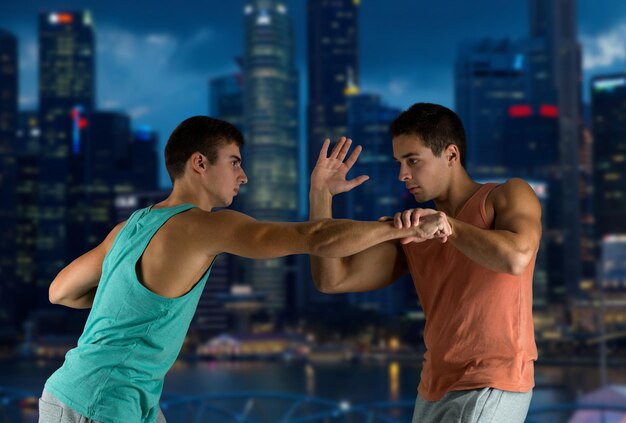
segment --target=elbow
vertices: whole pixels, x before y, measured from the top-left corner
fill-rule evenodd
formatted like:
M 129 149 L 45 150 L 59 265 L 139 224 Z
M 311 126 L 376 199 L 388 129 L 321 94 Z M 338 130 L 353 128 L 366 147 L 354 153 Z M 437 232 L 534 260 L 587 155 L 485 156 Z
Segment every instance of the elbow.
M 520 276 L 525 273 L 532 259 L 533 255 L 529 252 L 517 252 L 510 257 L 508 261 L 507 266 L 506 273 L 516 276 Z
M 63 300 L 64 302 L 63 296 L 61 290 L 58 286 L 59 285 L 54 283 L 56 282 L 54 280 L 49 289 L 49 302 L 53 304 L 62 305 Z
M 343 292 L 339 289 L 339 285 L 338 281 L 332 281 L 327 279 L 323 280 L 314 278 L 314 283 L 318 291 L 324 294 L 337 294 Z
M 340 291 L 333 286 L 331 285 L 317 285 L 317 287 L 318 291 L 324 294 L 334 294 L 341 293 L 341 291 Z

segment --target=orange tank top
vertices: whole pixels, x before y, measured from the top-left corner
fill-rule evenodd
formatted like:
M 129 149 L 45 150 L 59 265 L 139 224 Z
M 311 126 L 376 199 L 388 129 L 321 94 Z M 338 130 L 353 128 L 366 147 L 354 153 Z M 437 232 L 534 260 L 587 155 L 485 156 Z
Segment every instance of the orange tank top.
M 532 315 L 532 282 L 535 258 L 530 263 L 522 275 L 518 276 L 492 271 L 469 259 L 449 242 L 441 245 L 438 241 L 431 240 L 420 243 L 407 244 L 403 246 L 412 278 L 425 314 L 424 340 L 426 348 L 418 393 L 425 400 L 433 401 L 441 399 L 447 392 L 488 387 L 515 392 L 527 392 L 534 386 L 534 362 L 537 358 Z M 493 229 L 493 221 L 486 220 L 485 199 L 498 184 L 484 184 L 468 199 L 456 218 L 484 229 Z

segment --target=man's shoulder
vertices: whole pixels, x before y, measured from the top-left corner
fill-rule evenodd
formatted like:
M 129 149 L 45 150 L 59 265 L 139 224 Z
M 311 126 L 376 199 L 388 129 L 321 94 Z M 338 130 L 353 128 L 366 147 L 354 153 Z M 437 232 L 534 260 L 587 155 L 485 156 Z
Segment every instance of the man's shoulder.
M 491 192 L 486 202 L 491 202 L 495 209 L 508 208 L 538 202 L 537 196 L 534 190 L 528 182 L 520 178 L 511 178 L 495 187 Z

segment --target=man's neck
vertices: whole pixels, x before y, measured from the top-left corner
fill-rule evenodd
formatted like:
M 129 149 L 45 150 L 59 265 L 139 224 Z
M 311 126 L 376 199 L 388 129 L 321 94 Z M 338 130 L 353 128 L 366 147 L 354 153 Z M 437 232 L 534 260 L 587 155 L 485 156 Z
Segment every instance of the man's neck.
M 455 175 L 454 175 L 445 194 L 434 200 L 436 205 L 437 210 L 443 211 L 443 212 L 452 217 L 456 217 L 457 215 L 465 204 L 480 187 L 480 184 L 472 180 L 464 169 Z

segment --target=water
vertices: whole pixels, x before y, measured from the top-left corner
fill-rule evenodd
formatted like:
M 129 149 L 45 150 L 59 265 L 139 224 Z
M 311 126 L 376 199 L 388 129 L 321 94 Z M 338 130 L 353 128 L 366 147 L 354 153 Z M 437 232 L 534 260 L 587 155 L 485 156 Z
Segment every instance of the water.
M 414 400 L 421 370 L 418 363 L 379 362 L 354 364 L 320 364 L 265 362 L 199 362 L 193 363 L 177 362 L 165 379 L 164 392 L 169 394 L 192 395 L 216 395 L 233 392 L 259 391 L 317 397 L 338 401 L 346 401 L 353 405 L 385 401 Z M 575 366 L 537 366 L 536 371 L 536 384 L 531 409 L 551 404 L 572 403 L 581 395 L 599 388 L 599 373 L 596 368 Z M 61 363 L 25 363 L 0 363 L 0 386 L 18 388 L 39 393 L 47 378 Z M 257 400 L 252 411 L 262 414 L 259 421 L 273 421 L 282 411 L 269 401 Z M 626 384 L 626 369 L 611 369 L 609 373 L 610 384 Z M 543 415 L 534 417 L 533 421 L 550 423 L 568 420 L 566 415 Z M 179 416 L 183 412 L 179 409 L 165 410 L 170 423 L 188 420 Z M 390 414 L 406 421 L 410 419 L 410 407 Z M 246 405 L 245 401 L 233 402 L 233 407 L 240 412 Z M 286 405 L 294 403 L 287 400 Z

